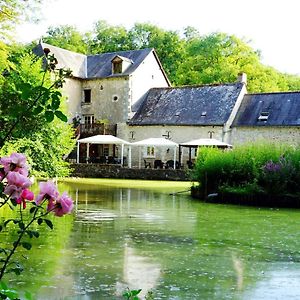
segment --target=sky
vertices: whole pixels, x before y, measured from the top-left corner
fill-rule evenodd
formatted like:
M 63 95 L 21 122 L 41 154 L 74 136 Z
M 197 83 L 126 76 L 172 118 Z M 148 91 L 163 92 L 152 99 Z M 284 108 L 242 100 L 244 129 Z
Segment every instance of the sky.
M 215 32 L 223 32 L 227 34 L 233 34 L 245 40 L 253 48 L 261 51 L 262 62 L 282 72 L 294 74 L 300 74 L 300 41 L 299 22 L 300 0 L 294 0 L 179 0 L 153 0 L 149 1 L 137 0 L 115 0 L 111 1 L 91 0 L 78 1 L 74 0 L 45 0 L 41 13 L 41 21 L 37 24 L 24 24 L 17 29 L 17 37 L 20 42 L 28 42 L 36 40 L 45 35 L 49 26 L 72 25 L 82 32 L 86 32 L 92 29 L 95 22 L 103 19 L 113 26 L 122 25 L 129 29 L 136 23 L 150 23 L 166 30 L 173 30 L 182 33 L 185 27 L 190 26 L 195 28 L 203 35 Z

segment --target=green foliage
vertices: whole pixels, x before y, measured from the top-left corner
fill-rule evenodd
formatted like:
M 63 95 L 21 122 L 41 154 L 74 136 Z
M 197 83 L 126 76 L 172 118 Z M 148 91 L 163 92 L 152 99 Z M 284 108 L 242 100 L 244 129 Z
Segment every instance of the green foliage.
M 54 82 L 50 80 L 50 76 L 48 72 L 41 72 L 42 64 L 42 60 L 37 60 L 35 56 L 29 54 L 18 48 L 10 50 L 9 56 L 10 68 L 6 70 L 6 75 L 0 87 L 0 128 L 2 128 L 0 135 L 0 146 L 3 146 L 3 140 L 9 138 L 19 138 L 31 136 L 35 132 L 45 126 L 45 123 L 52 121 L 55 115 L 61 119 L 66 119 L 60 108 L 60 104 L 61 94 L 57 87 L 62 85 L 64 79 L 61 79 L 65 74 L 56 73 L 57 77 Z M 48 64 L 49 68 L 52 68 L 53 62 L 53 58 L 49 57 Z
M 43 42 L 58 46 L 58 47 L 72 51 L 80 53 L 87 53 L 88 49 L 86 41 L 86 39 L 83 34 L 80 33 L 74 26 L 64 25 L 60 27 L 50 27 L 47 32 L 47 37 L 43 38 Z
M 0 151 L 0 156 L 7 155 L 16 151 L 25 154 L 31 167 L 31 175 L 43 177 L 61 177 L 68 176 L 70 173 L 69 163 L 62 159 L 65 157 L 71 152 L 75 145 L 75 141 L 73 138 L 73 133 L 74 129 L 69 125 L 62 123 L 58 120 L 54 120 L 51 124 L 44 124 L 44 127 L 38 131 L 34 133 L 29 137 L 20 138 L 9 141 Z
M 8 300 L 19 299 L 19 295 L 17 291 L 8 287 L 8 285 L 2 281 L 0 281 L 0 299 Z
M 215 148 L 200 148 L 195 167 L 193 176 L 199 183 L 199 187 L 202 197 L 206 197 L 209 194 L 223 192 L 238 192 L 241 194 L 248 194 L 263 193 L 276 196 L 292 194 L 295 195 L 300 195 L 300 190 L 298 185 L 300 178 L 300 165 L 299 161 L 300 155 L 300 150 L 287 145 L 279 145 L 262 143 L 258 144 L 239 146 L 232 150 L 222 151 Z
M 61 122 L 62 121 L 67 122 L 67 117 L 64 113 L 64 108 L 62 95 L 59 89 L 64 82 L 64 79 L 69 73 L 64 70 L 56 70 L 55 68 L 57 61 L 52 55 L 47 56 L 48 65 L 48 69 L 42 71 L 42 61 L 28 53 L 22 48 L 11 48 L 9 53 L 6 74 L 0 82 L 0 155 L 8 155 L 14 152 L 18 151 L 26 154 L 32 167 L 31 174 L 46 177 L 65 176 L 69 174 L 68 163 L 63 160 L 72 150 L 74 146 L 73 133 L 71 126 Z M 52 73 L 53 80 L 48 73 Z
M 285 74 L 261 63 L 260 52 L 252 48 L 249 41 L 228 34 L 217 32 L 202 36 L 195 28 L 188 26 L 183 30 L 183 37 L 180 32 L 164 30 L 155 25 L 148 23 L 136 23 L 132 28 L 127 29 L 123 26 L 111 26 L 106 21 L 100 20 L 95 25 L 93 31 L 81 34 L 74 27 L 66 26 L 50 28 L 44 40 L 49 43 L 69 50 L 89 54 L 95 54 L 125 50 L 131 50 L 149 48 L 155 49 L 167 75 L 173 85 L 187 85 L 235 82 L 239 73 L 244 72 L 248 75 L 247 91 L 254 92 L 287 91 L 300 89 L 300 80 L 299 76 Z
M 141 289 L 135 290 L 129 290 L 128 288 L 128 291 L 124 292 L 122 296 L 128 300 L 139 300 L 139 297 L 137 295 L 142 291 Z
M 34 21 L 38 13 L 42 0 L 29 0 L 25 1 L 13 0 L 0 0 L 0 39 L 2 39 L 10 37 L 10 34 L 15 27 L 17 23 L 19 23 L 23 21 L 28 20 Z

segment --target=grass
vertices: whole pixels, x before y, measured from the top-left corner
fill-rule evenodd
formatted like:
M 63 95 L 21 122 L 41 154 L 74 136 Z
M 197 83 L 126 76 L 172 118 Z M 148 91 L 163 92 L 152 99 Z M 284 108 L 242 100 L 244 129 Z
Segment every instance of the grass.
M 149 189 L 166 189 L 170 188 L 171 189 L 177 188 L 180 190 L 189 190 L 192 184 L 191 182 L 181 181 L 168 181 L 148 180 L 144 180 L 122 179 L 118 179 L 96 178 L 64 178 L 58 180 L 61 182 L 74 183 L 78 183 L 88 185 L 93 185 L 97 184 L 106 186 L 130 188 L 135 188 L 140 189 L 138 188 Z

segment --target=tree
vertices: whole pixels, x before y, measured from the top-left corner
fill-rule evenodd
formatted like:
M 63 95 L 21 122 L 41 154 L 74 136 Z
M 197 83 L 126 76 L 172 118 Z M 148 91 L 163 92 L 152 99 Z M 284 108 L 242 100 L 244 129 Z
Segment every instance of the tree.
M 65 26 L 55 27 L 50 27 L 47 32 L 47 36 L 42 40 L 45 42 L 58 47 L 72 51 L 86 54 L 88 50 L 88 46 L 87 45 L 85 36 L 78 31 L 74 26 L 64 25 Z
M 90 54 L 96 54 L 126 50 L 132 50 L 150 48 L 155 49 L 166 73 L 172 84 L 176 86 L 185 85 L 220 83 L 230 83 L 235 82 L 239 73 L 244 72 L 248 75 L 248 92 L 262 92 L 296 90 L 300 89 L 300 78 L 294 75 L 284 74 L 272 68 L 261 63 L 260 52 L 252 48 L 249 41 L 237 38 L 236 36 L 218 32 L 203 36 L 199 34 L 198 30 L 190 26 L 184 27 L 183 38 L 177 31 L 167 31 L 149 23 L 137 23 L 129 30 L 122 26 L 111 26 L 105 21 L 99 20 L 92 31 L 81 35 L 75 28 L 68 26 L 49 29 L 46 41 L 54 45 L 74 51 Z
M 128 36 L 126 28 L 122 26 L 111 26 L 105 21 L 101 20 L 96 22 L 93 30 L 90 34 L 91 38 L 88 42 L 89 46 L 89 54 L 98 54 L 102 53 L 119 51 L 124 50 L 132 50 L 131 45 L 128 39 Z
M 13 30 L 17 24 L 25 20 L 29 20 L 33 21 L 42 2 L 42 0 L 2 0 L 0 3 L 0 38 L 4 39 L 9 37 L 9 35 Z
M 56 117 L 67 122 L 67 118 L 63 112 L 62 98 L 59 88 L 63 83 L 65 74 L 63 70 L 59 70 L 55 73 L 58 77 L 53 81 L 47 71 L 41 72 L 42 68 L 42 60 L 25 52 L 22 48 L 11 48 L 10 52 L 9 61 L 10 68 L 4 70 L 4 74 L 0 90 L 0 146 L 2 155 L 8 154 L 13 150 L 23 152 L 28 154 L 28 159 L 32 161 L 35 172 L 43 172 L 42 175 L 53 176 L 64 175 L 68 173 L 67 164 L 63 162 L 63 157 L 71 152 L 74 145 L 72 138 L 73 131 L 70 126 L 65 123 L 61 124 L 55 122 L 49 123 Z M 48 66 L 51 70 L 55 68 L 55 58 L 48 56 L 49 61 Z
M 234 82 L 240 72 L 243 72 L 247 65 L 253 64 L 259 62 L 259 56 L 252 48 L 242 41 L 233 36 L 229 36 L 222 33 L 214 33 L 209 35 L 192 39 L 187 42 L 187 59 L 186 63 L 181 65 L 181 69 L 178 70 L 177 74 L 180 78 L 179 84 L 197 84 L 201 83 L 205 84 L 212 83 L 219 83 Z
M 148 23 L 136 23 L 132 29 L 128 33 L 130 39 L 134 49 L 149 48 L 153 48 L 155 49 L 162 64 L 171 82 L 177 84 L 176 71 L 179 66 L 185 59 L 185 43 L 180 37 L 178 33 L 174 31 L 167 31 L 163 30 L 156 26 Z

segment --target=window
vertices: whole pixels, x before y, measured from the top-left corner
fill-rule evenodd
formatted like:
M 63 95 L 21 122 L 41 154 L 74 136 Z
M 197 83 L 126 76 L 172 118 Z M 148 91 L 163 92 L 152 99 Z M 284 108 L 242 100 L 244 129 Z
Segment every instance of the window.
M 89 125 L 94 124 L 94 115 L 84 115 L 84 123 L 85 125 Z
M 207 114 L 206 110 L 205 112 L 204 110 L 201 114 L 201 117 L 205 117 Z
M 113 62 L 113 74 L 117 74 L 122 73 L 122 61 L 117 61 Z
M 261 112 L 259 118 L 258 116 L 258 121 L 267 121 L 269 116 L 269 112 Z
M 86 103 L 91 103 L 91 89 L 85 89 L 84 92 L 84 97 L 83 102 Z
M 105 146 L 103 146 L 103 155 L 105 156 L 109 156 L 109 147 Z
M 146 153 L 145 153 L 146 155 L 144 156 L 149 157 L 155 157 L 155 148 L 152 146 L 148 146 L 146 149 Z

